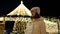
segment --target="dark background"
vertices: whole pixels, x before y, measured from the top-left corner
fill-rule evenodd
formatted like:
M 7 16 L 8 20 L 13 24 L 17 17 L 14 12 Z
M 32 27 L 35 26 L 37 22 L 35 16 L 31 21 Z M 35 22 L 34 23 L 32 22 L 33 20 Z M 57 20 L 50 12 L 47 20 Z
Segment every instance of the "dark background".
M 49 16 L 60 17 L 60 15 L 58 14 L 60 14 L 58 10 L 59 10 L 58 7 L 59 9 L 58 4 L 58 2 L 54 0 L 53 1 L 51 0 L 23 0 L 25 6 L 29 9 L 33 8 L 31 7 L 39 6 L 41 9 L 41 16 Z M 0 0 L 0 15 L 6 15 L 7 14 L 13 10 L 19 5 L 21 0 Z

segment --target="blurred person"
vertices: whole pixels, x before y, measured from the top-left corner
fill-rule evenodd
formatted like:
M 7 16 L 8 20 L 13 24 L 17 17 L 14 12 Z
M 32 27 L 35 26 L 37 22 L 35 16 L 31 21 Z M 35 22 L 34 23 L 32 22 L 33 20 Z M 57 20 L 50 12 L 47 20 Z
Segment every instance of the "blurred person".
M 45 24 L 43 20 L 45 20 L 41 17 L 40 16 L 40 8 L 38 7 L 34 7 L 31 9 L 32 17 L 32 30 L 31 34 L 46 34 L 46 28 Z

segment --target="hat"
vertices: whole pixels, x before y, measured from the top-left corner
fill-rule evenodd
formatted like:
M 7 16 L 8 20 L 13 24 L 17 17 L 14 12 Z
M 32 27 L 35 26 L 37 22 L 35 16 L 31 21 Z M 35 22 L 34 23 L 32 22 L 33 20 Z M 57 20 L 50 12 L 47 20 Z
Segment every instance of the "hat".
M 30 10 L 33 11 L 34 11 L 38 13 L 39 15 L 40 13 L 40 8 L 38 7 L 34 7 Z

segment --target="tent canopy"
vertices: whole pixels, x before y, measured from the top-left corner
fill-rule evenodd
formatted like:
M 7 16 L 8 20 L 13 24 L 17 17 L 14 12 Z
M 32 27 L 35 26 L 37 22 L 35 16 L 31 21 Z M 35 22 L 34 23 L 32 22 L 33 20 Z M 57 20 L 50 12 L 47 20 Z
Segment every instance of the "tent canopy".
M 21 15 L 25 16 L 25 15 L 29 16 L 33 16 L 31 15 L 31 11 L 27 8 L 25 7 L 22 1 L 21 2 L 21 3 L 18 7 L 8 14 L 6 15 Z

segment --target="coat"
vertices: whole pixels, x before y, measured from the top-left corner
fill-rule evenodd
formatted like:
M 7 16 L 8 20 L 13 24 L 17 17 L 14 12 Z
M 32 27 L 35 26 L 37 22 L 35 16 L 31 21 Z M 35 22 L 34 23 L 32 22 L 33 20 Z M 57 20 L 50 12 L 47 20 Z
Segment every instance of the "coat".
M 43 18 L 40 18 L 36 19 L 32 19 L 32 24 L 33 22 L 32 26 L 32 30 L 31 34 L 46 34 L 46 28 L 45 24 L 43 20 Z
M 45 24 L 43 20 L 43 18 L 35 19 L 33 19 L 32 17 L 31 22 L 27 23 L 26 30 L 25 29 L 25 34 L 46 34 L 46 28 Z

